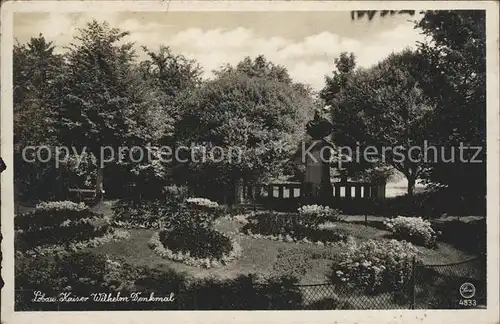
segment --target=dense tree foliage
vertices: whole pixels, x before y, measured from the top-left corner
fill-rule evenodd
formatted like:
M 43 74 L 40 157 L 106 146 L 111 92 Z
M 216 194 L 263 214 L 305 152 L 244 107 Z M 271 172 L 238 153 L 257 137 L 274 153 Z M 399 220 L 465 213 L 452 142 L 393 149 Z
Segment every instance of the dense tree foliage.
M 32 37 L 26 44 L 15 44 L 13 51 L 13 72 L 14 134 L 15 152 L 14 156 L 15 164 L 14 170 L 16 191 L 26 199 L 35 195 L 42 198 L 48 198 L 54 195 L 58 189 L 56 183 L 68 181 L 66 169 L 56 170 L 52 162 L 44 163 L 34 158 L 33 150 L 29 150 L 29 146 L 43 146 L 52 147 L 58 143 L 59 129 L 57 125 L 58 90 L 57 86 L 61 74 L 63 61 L 62 56 L 55 53 L 55 44 L 46 41 L 44 36 Z M 50 180 L 51 188 L 46 185 Z M 26 158 L 22 158 L 24 151 Z M 34 160 L 29 163 L 25 160 Z
M 419 45 L 419 53 L 421 60 L 417 75 L 420 86 L 438 109 L 429 127 L 430 133 L 429 139 L 434 145 L 447 148 L 447 158 L 451 157 L 451 148 L 457 150 L 461 143 L 465 147 L 482 147 L 481 152 L 474 159 L 482 163 L 471 161 L 477 149 L 464 150 L 464 159 L 460 159 L 459 152 L 455 152 L 455 161 L 451 163 L 447 162 L 433 163 L 426 176 L 428 182 L 445 186 L 461 195 L 476 195 L 483 196 L 486 192 L 486 46 L 485 11 L 477 10 L 471 11 L 461 10 L 459 11 L 427 11 L 417 25 L 429 38 L 431 42 Z
M 435 147 L 438 151 L 429 151 L 432 157 L 426 156 L 423 164 L 408 163 L 404 166 L 390 163 L 409 179 L 409 192 L 413 182 L 419 178 L 433 186 L 445 187 L 456 195 L 464 197 L 484 196 L 486 189 L 486 144 L 485 125 L 486 103 L 486 60 L 485 11 L 456 10 L 452 11 L 441 10 L 421 12 L 422 18 L 415 22 L 415 27 L 427 36 L 426 42 L 417 44 L 417 50 L 413 53 L 405 52 L 391 56 L 369 70 L 355 70 L 355 57 L 344 52 L 335 61 L 336 69 L 331 77 L 326 77 L 326 85 L 319 95 L 328 103 L 333 104 L 334 132 L 337 136 L 336 142 L 352 145 L 359 139 L 362 145 L 386 143 L 419 146 L 424 149 L 423 140 L 428 147 Z M 371 20 L 379 13 L 381 17 L 397 14 L 415 14 L 408 11 L 352 11 L 352 19 L 361 19 L 366 16 Z M 355 171 L 372 170 L 374 166 L 364 160 L 359 163 L 349 165 Z M 460 146 L 471 148 L 460 152 Z M 412 106 L 423 108 L 408 110 Z M 394 111 L 402 118 L 395 118 Z M 376 132 L 378 140 L 373 139 Z
M 212 159 L 209 153 L 206 162 L 192 162 L 184 167 L 189 182 L 220 187 L 221 183 L 230 187 L 240 180 L 249 182 L 268 179 L 279 175 L 283 172 L 283 168 L 304 132 L 307 120 L 311 118 L 314 103 L 306 88 L 298 84 L 293 84 L 285 69 L 268 62 L 261 56 L 253 60 L 247 58 L 235 67 L 227 66 L 216 72 L 216 78 L 205 83 L 182 103 L 181 114 L 176 127 L 176 138 L 179 145 L 190 146 L 193 142 L 201 150 L 211 153 L 211 147 L 222 147 Z
M 408 194 L 412 195 L 416 180 L 424 169 L 419 152 L 412 152 L 411 147 L 422 147 L 427 134 L 427 118 L 433 111 L 433 106 L 420 88 L 412 75 L 416 69 L 418 58 L 414 52 L 408 50 L 398 54 L 393 54 L 370 69 L 355 69 L 354 56 L 343 53 L 336 62 L 337 70 L 332 77 L 327 79 L 327 85 L 322 94 L 324 98 L 331 107 L 335 144 L 351 148 L 353 165 L 359 168 L 374 167 L 381 164 L 390 165 L 405 175 L 408 181 Z

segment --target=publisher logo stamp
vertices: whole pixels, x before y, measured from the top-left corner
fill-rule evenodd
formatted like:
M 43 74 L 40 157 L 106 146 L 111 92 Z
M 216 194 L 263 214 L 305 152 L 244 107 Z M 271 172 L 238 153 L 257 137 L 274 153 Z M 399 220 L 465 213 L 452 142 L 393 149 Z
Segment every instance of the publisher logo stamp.
M 470 298 L 474 297 L 476 290 L 475 286 L 473 284 L 469 283 L 463 283 L 460 287 L 460 294 L 462 297 L 467 299 Z

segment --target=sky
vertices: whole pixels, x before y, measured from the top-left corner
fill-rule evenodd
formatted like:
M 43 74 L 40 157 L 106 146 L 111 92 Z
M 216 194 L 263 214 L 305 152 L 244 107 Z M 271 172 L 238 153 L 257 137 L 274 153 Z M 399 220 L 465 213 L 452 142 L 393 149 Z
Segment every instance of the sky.
M 358 66 L 368 67 L 376 63 L 391 53 L 400 51 L 407 47 L 415 47 L 417 41 L 423 41 L 424 37 L 414 27 L 413 21 L 419 17 L 404 15 L 381 18 L 375 17 L 371 22 L 366 19 L 353 21 L 349 11 L 323 12 L 177 12 L 97 13 L 88 12 L 63 14 L 57 13 L 16 13 L 14 19 L 14 36 L 21 43 L 25 43 L 32 37 L 42 34 L 57 45 L 58 51 L 64 51 L 63 46 L 68 44 L 83 26 L 91 20 L 106 21 L 113 27 L 129 31 L 128 40 L 136 43 L 139 60 L 143 54 L 139 47 L 144 45 L 155 51 L 160 45 L 169 46 L 175 52 L 197 60 L 204 71 L 204 76 L 208 78 L 212 76 L 212 71 L 226 63 L 235 64 L 247 56 L 254 57 L 261 54 L 274 63 L 285 66 L 295 81 L 309 84 L 316 90 L 320 90 L 324 85 L 325 75 L 330 75 L 334 67 L 334 58 L 344 51 L 356 53 Z

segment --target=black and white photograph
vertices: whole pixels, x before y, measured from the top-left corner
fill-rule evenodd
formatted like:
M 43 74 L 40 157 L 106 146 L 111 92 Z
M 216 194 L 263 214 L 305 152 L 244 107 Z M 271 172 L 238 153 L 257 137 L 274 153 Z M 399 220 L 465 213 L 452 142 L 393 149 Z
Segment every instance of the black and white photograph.
M 2 247 L 2 323 L 14 323 L 17 315 L 92 312 L 128 317 L 127 311 L 170 311 L 163 317 L 190 311 L 237 311 L 242 321 L 249 311 L 314 311 L 326 321 L 347 310 L 391 310 L 389 319 L 404 315 L 412 318 L 444 309 L 454 322 L 494 323 L 499 313 L 498 158 L 498 2 L 461 3 L 448 1 L 412 2 L 414 9 L 395 3 L 339 2 L 328 7 L 318 2 L 218 2 L 150 3 L 146 1 L 46 2 L 2 3 L 1 191 Z M 309 321 L 304 312 L 285 313 L 292 320 Z M 197 322 L 204 320 L 205 312 L 197 312 Z

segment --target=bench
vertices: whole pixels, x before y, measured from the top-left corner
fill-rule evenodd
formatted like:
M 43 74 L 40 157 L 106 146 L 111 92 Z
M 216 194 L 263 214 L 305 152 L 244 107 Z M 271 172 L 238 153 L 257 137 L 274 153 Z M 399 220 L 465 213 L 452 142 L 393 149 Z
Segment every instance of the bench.
M 104 190 L 101 190 L 99 197 L 96 197 L 96 190 L 94 189 L 86 189 L 74 188 L 70 188 L 68 189 L 69 193 L 76 193 L 76 197 L 78 198 L 79 202 L 92 200 L 90 201 L 98 201 L 102 200 L 105 192 Z

